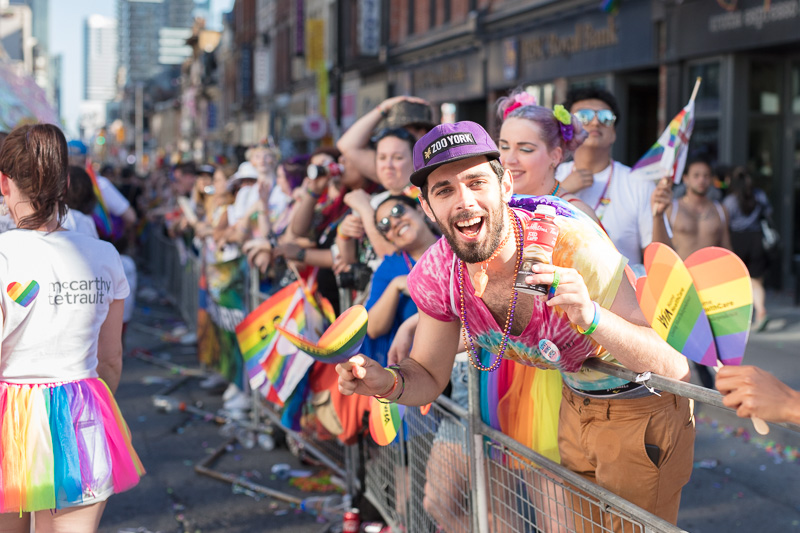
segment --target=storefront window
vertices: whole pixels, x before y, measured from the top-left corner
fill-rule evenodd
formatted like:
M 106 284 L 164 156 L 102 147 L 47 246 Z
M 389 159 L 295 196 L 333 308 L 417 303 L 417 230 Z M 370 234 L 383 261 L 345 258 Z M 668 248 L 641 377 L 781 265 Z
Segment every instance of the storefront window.
M 698 157 L 702 158 L 715 166 L 719 163 L 718 156 L 719 134 L 719 124 L 716 118 L 710 119 L 696 119 L 695 126 L 691 137 L 690 150 L 690 158 Z
M 750 65 L 750 89 L 749 108 L 751 112 L 767 115 L 777 115 L 780 111 L 780 100 L 779 93 L 780 89 L 778 64 L 761 61 L 752 61 Z
M 692 91 L 697 77 L 702 77 L 702 82 L 695 101 L 696 113 L 700 115 L 708 113 L 718 113 L 720 109 L 720 62 L 714 62 L 698 64 L 689 66 L 689 74 L 688 78 L 689 84 L 688 90 Z
M 747 168 L 752 172 L 758 186 L 766 191 L 774 205 L 777 199 L 779 184 L 776 175 L 778 162 L 779 145 L 781 137 L 779 128 L 775 119 L 751 119 L 748 135 L 749 144 Z
M 570 82 L 569 88 L 572 89 L 590 88 L 592 87 L 602 89 L 607 89 L 605 76 L 599 78 L 585 79 L 583 80 Z
M 545 84 L 543 85 L 529 85 L 525 87 L 525 91 L 534 96 L 538 104 L 542 106 L 552 108 L 555 104 L 561 102 L 554 102 L 555 88 L 553 84 Z

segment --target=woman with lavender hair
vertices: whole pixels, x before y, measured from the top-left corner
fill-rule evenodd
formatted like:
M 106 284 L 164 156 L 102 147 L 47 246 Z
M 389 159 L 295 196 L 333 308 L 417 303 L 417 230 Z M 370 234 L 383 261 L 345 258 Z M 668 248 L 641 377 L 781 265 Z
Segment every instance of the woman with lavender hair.
M 549 195 L 560 197 L 569 202 L 599 223 L 594 211 L 586 203 L 564 190 L 555 177 L 555 171 L 559 164 L 569 158 L 588 136 L 581 123 L 562 106 L 557 105 L 554 110 L 537 105 L 534 97 L 520 88 L 497 101 L 497 112 L 502 121 L 498 144 L 501 165 L 512 173 L 515 194 L 540 196 Z

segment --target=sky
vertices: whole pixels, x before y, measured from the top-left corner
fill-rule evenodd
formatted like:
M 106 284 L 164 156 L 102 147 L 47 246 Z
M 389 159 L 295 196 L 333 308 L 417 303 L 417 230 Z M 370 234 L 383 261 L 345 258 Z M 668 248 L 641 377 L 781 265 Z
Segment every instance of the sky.
M 80 104 L 83 98 L 83 67 L 83 29 L 85 20 L 89 15 L 98 14 L 110 17 L 116 17 L 116 0 L 50 0 L 49 27 L 50 55 L 62 54 L 62 98 L 61 103 L 65 129 L 69 135 L 76 135 Z M 230 10 L 234 0 L 212 0 L 212 12 L 219 13 Z

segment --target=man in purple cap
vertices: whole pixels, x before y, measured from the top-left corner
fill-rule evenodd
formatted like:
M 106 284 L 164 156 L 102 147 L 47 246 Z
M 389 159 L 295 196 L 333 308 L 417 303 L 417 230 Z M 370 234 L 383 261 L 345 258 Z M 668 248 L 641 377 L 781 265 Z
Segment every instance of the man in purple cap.
M 604 487 L 673 523 L 677 521 L 681 490 L 691 475 L 694 435 L 692 411 L 688 400 L 668 393 L 653 395 L 646 387 L 581 367 L 586 358 L 595 356 L 639 372 L 649 371 L 672 378 L 689 380 L 688 360 L 669 346 L 647 325 L 624 271 L 626 262 L 602 230 L 566 203 L 552 196 L 529 199 L 529 205 L 547 204 L 555 208 L 559 234 L 553 252 L 553 264 L 537 263 L 525 280 L 527 284 L 550 286 L 546 298 L 515 290 L 514 282 L 520 268 L 525 228 L 532 226 L 533 216 L 528 210 L 509 207 L 513 191 L 512 176 L 500 166 L 498 149 L 483 127 L 471 122 L 438 125 L 415 144 L 412 183 L 421 189 L 421 204 L 428 217 L 437 222 L 444 237 L 427 251 L 408 277 L 408 287 L 420 314 L 410 358 L 387 370 L 360 354 L 338 367 L 340 391 L 346 394 L 358 393 L 408 405 L 424 405 L 434 400 L 447 385 L 460 336 L 476 369 L 494 371 L 502 358 L 543 369 L 558 369 L 563 380 L 563 388 L 555 373 L 539 381 L 561 388 L 562 401 L 560 406 L 557 449 L 536 449 Z M 480 360 L 476 345 L 491 353 L 491 360 Z

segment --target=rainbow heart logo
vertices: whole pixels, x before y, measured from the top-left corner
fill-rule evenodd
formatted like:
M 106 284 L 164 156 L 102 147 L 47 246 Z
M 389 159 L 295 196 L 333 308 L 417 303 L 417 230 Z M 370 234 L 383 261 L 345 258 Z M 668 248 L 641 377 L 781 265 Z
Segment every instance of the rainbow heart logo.
M 39 285 L 36 281 L 32 280 L 24 283 L 13 282 L 8 285 L 6 289 L 7 294 L 17 303 L 25 307 L 26 307 L 32 303 L 38 294 L 40 289 Z

